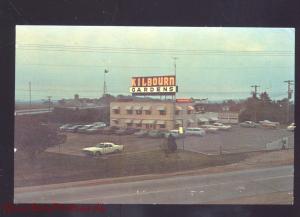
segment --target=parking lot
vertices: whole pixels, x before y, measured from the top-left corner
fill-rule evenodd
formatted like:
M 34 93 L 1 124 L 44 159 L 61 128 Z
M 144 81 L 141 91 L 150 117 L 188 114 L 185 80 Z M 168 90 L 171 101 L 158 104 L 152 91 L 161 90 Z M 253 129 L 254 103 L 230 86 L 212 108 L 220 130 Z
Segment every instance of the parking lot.
M 215 134 L 208 134 L 203 137 L 186 137 L 184 140 L 184 149 L 190 151 L 197 152 L 205 154 L 220 154 L 220 148 L 222 149 L 222 153 L 236 153 L 241 152 L 256 151 L 265 149 L 266 144 L 280 139 L 284 137 L 288 137 L 288 147 L 293 148 L 294 146 L 294 132 L 287 131 L 286 129 L 276 129 L 254 128 L 245 128 L 238 126 L 233 126 L 231 130 L 227 131 L 220 131 Z M 181 140 L 177 142 L 178 148 L 183 148 L 183 141 Z
M 264 150 L 267 143 L 280 139 L 287 136 L 289 140 L 289 147 L 294 148 L 294 132 L 288 132 L 285 128 L 277 129 L 251 128 L 245 128 L 238 126 L 234 126 L 228 131 L 220 131 L 216 133 L 207 133 L 204 137 L 194 136 L 187 136 L 183 139 L 177 139 L 177 143 L 178 149 L 183 149 L 189 151 L 210 155 L 219 154 L 221 149 L 223 154 L 253 151 Z M 136 153 L 159 149 L 164 140 L 163 138 L 139 138 L 133 135 L 124 135 L 120 136 L 116 135 L 107 135 L 95 134 L 91 135 L 76 133 L 67 133 L 67 140 L 63 145 L 48 148 L 47 151 L 51 152 L 67 154 L 80 156 L 84 155 L 81 150 L 86 147 L 93 146 L 98 143 L 103 142 L 112 142 L 124 145 L 124 154 Z

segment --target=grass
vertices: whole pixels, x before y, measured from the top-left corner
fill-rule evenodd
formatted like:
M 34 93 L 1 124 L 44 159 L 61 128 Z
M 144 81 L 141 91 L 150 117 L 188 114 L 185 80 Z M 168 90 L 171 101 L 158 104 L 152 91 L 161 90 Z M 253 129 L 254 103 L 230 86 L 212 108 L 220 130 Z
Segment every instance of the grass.
M 206 156 L 201 154 L 185 151 L 181 151 L 171 154 L 167 158 L 161 150 L 151 151 L 128 155 L 112 155 L 106 158 L 87 157 L 83 157 L 60 154 L 46 152 L 42 154 L 33 162 L 28 162 L 28 160 L 24 159 L 23 160 L 16 158 L 15 163 L 15 187 L 23 186 L 40 185 L 45 184 L 56 183 L 103 178 L 114 177 L 119 177 L 137 175 L 166 173 L 210 167 L 220 165 L 224 165 L 241 161 L 247 157 L 247 154 L 230 154 L 218 156 Z

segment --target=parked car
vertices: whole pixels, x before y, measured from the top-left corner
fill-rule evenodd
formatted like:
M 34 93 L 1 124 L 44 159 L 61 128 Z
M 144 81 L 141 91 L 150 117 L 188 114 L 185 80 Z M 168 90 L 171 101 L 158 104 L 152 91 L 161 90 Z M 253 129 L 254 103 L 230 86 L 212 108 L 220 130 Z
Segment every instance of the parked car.
M 240 126 L 248 128 L 255 128 L 259 126 L 259 124 L 252 121 L 247 121 L 240 123 Z
M 92 127 L 85 130 L 86 133 L 90 134 L 101 133 L 103 131 L 103 127 L 97 126 L 92 126 Z
M 101 127 L 106 127 L 107 125 L 103 122 L 95 122 L 91 125 Z
M 179 130 L 173 129 L 175 130 L 171 130 L 165 133 L 165 137 L 169 137 L 167 136 L 172 135 L 173 137 L 178 138 L 184 137 L 184 133 L 182 134 L 179 133 Z
M 213 126 L 219 129 L 220 130 L 228 130 L 232 128 L 231 125 L 225 125 L 221 123 L 213 123 Z
M 84 125 L 75 125 L 65 128 L 65 131 L 70 132 L 77 132 L 77 129 L 83 126 Z
M 88 155 L 97 156 L 105 154 L 114 153 L 118 153 L 123 151 L 123 145 L 118 145 L 113 143 L 105 142 L 104 143 L 100 143 L 94 146 L 85 148 L 82 149 L 83 152 Z
M 219 128 L 215 127 L 217 126 L 207 124 L 205 125 L 201 125 L 201 128 L 206 129 L 204 130 L 208 133 L 214 133 L 218 132 Z
M 156 138 L 160 138 L 164 137 L 164 135 L 165 133 L 161 131 L 155 130 L 153 130 L 149 132 L 148 135 L 149 137 Z
M 88 129 L 92 128 L 93 127 L 95 126 L 91 125 L 85 125 L 83 126 L 78 128 L 77 131 L 77 132 L 82 133 L 86 133 Z
M 293 132 L 296 126 L 295 123 L 291 123 L 287 128 L 288 131 L 292 131 Z
M 148 135 L 148 131 L 144 130 L 140 130 L 140 131 L 134 133 L 135 136 L 140 137 L 144 137 Z
M 102 134 L 110 135 L 113 134 L 118 130 L 120 129 L 120 128 L 116 126 L 113 126 L 109 127 L 103 128 L 102 132 L 101 130 Z
M 200 128 L 186 128 L 185 131 L 185 135 L 191 135 L 200 136 L 204 136 L 206 134 L 204 129 Z
M 115 134 L 120 135 L 129 135 L 133 134 L 138 131 L 140 130 L 133 128 L 123 128 L 125 129 L 120 129 L 115 131 Z
M 280 124 L 279 122 L 272 122 L 268 120 L 263 120 L 265 121 L 259 121 L 259 123 L 260 123 L 262 127 L 274 129 L 278 128 Z
M 73 125 L 71 124 L 65 124 L 61 126 L 60 125 L 59 130 L 63 131 L 67 128 L 71 127 Z

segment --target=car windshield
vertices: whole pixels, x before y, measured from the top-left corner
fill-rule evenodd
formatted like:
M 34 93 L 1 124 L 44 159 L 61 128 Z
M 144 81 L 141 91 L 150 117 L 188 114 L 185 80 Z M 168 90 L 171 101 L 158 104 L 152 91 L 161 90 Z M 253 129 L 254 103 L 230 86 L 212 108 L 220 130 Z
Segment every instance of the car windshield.
M 104 146 L 104 144 L 102 143 L 98 144 L 97 143 L 96 147 L 101 148 L 105 147 Z

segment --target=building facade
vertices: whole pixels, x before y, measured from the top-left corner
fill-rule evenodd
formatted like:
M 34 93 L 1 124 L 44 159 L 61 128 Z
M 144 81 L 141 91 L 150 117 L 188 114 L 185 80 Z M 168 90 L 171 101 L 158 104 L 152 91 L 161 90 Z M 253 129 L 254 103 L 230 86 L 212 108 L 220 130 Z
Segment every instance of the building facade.
M 173 101 L 162 101 L 158 100 L 141 101 L 130 101 L 117 101 L 111 102 L 110 107 L 110 126 L 117 126 L 123 128 L 129 127 L 136 128 L 152 130 L 157 129 L 161 130 L 165 130 L 178 129 L 179 126 L 188 127 L 196 127 L 197 123 L 195 119 L 195 110 L 192 103 L 177 103 Z

